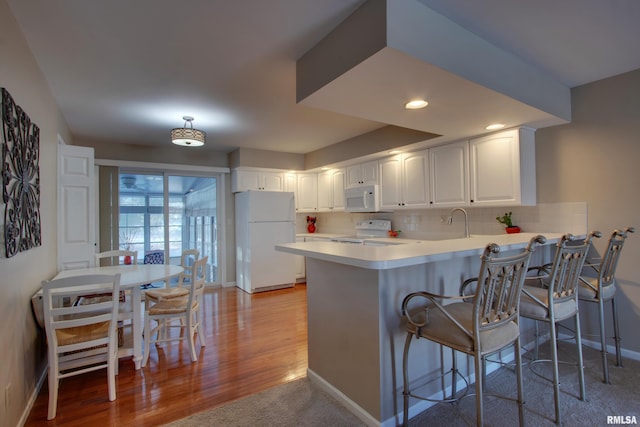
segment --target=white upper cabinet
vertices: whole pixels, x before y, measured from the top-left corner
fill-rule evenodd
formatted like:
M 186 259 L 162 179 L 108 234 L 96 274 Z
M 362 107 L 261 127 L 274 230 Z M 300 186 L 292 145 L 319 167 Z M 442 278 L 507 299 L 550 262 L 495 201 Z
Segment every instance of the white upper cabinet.
M 330 212 L 335 211 L 344 210 L 345 169 L 333 169 L 318 173 L 318 211 Z
M 397 155 L 380 160 L 379 164 L 380 184 L 380 204 L 382 209 L 393 210 L 411 208 L 424 208 L 429 206 L 428 187 L 429 180 L 427 164 L 427 150 Z
M 297 210 L 298 206 L 297 183 L 297 174 L 292 172 L 284 172 L 284 192 L 293 192 L 294 194 L 295 207 Z
M 470 198 L 469 195 L 469 182 L 468 178 L 469 174 L 469 144 L 467 140 L 436 147 L 429 148 L 430 198 L 430 206 L 435 208 L 448 207 L 468 206 Z
M 470 198 L 471 206 L 499 206 L 522 205 L 536 205 L 535 147 L 534 130 L 526 128 L 519 128 L 471 139 L 469 143 L 470 151 Z
M 231 177 L 231 186 L 232 192 L 253 191 L 284 191 L 284 176 L 283 172 L 275 171 L 252 169 L 233 169 Z
M 378 161 L 372 161 L 347 167 L 346 174 L 346 187 L 350 187 L 373 184 L 378 184 Z
M 316 212 L 318 209 L 318 175 L 315 173 L 302 173 L 297 175 L 297 212 Z

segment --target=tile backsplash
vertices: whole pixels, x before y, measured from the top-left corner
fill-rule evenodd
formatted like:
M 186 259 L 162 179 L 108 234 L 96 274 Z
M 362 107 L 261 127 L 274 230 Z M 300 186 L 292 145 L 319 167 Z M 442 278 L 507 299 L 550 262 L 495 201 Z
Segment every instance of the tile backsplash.
M 365 219 L 391 219 L 393 229 L 402 231 L 400 237 L 415 239 L 439 239 L 464 237 L 464 216 L 462 212 L 454 212 L 452 225 L 448 225 L 442 221 L 442 217 L 447 216 L 451 209 L 424 209 L 420 210 L 407 210 L 385 213 L 353 213 L 339 212 L 308 214 L 297 214 L 297 233 L 306 233 L 306 215 L 317 216 L 317 233 L 354 234 L 356 222 Z M 569 203 L 544 203 L 533 206 L 525 206 L 489 208 L 488 207 L 478 208 L 473 207 L 465 208 L 469 219 L 470 234 L 492 235 L 505 233 L 503 225 L 496 221 L 496 217 L 511 211 L 514 225 L 520 226 L 523 232 L 541 232 L 572 233 L 576 235 L 583 235 L 587 233 L 587 202 L 573 202 Z

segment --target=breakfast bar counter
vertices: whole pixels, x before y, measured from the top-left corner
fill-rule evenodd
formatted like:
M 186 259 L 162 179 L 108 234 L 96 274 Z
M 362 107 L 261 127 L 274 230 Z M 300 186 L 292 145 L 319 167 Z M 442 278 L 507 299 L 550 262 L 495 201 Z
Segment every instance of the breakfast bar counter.
M 376 239 L 387 246 L 354 245 L 327 241 L 318 241 L 277 245 L 276 250 L 306 256 L 308 313 L 308 376 L 340 401 L 369 425 L 398 425 L 402 418 L 402 351 L 406 334 L 401 313 L 401 302 L 408 293 L 422 290 L 447 295 L 457 295 L 461 282 L 467 278 L 477 276 L 480 264 L 480 256 L 488 243 L 497 243 L 501 248 L 501 254 L 524 249 L 533 235 L 542 234 L 547 238 L 547 245 L 537 249 L 531 261 L 532 265 L 548 260 L 555 244 L 562 235 L 558 233 L 519 233 L 433 241 L 402 239 Z M 423 372 L 410 372 L 411 381 L 426 381 L 438 372 L 441 362 L 441 352 L 435 343 L 426 343 L 420 359 L 430 361 Z M 424 409 L 424 402 L 419 402 L 410 408 L 410 417 Z

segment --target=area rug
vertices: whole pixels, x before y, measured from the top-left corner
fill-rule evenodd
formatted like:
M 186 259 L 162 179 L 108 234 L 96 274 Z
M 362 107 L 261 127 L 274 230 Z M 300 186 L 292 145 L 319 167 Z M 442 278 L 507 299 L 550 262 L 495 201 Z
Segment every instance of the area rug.
M 323 427 L 328 426 L 337 427 L 366 426 L 358 418 L 343 407 L 332 397 L 312 384 L 306 377 L 264 391 L 185 418 L 166 425 L 168 427 L 186 427 L 219 426 L 232 427 L 275 426 L 292 427 L 296 426 Z

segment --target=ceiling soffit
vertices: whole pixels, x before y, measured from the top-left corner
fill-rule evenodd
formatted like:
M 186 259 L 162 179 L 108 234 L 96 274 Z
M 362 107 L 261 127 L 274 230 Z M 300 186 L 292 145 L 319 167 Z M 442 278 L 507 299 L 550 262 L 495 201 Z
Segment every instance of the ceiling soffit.
M 482 134 L 487 124 L 499 121 L 510 127 L 524 125 L 537 128 L 567 123 L 571 118 L 570 89 L 517 57 L 494 46 L 415 0 L 401 1 L 369 0 L 297 61 L 297 101 L 304 105 L 426 132 L 443 135 L 433 141 L 442 142 Z M 423 110 L 408 111 L 403 108 L 406 101 L 422 97 L 431 104 Z

